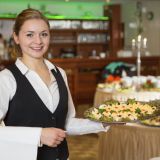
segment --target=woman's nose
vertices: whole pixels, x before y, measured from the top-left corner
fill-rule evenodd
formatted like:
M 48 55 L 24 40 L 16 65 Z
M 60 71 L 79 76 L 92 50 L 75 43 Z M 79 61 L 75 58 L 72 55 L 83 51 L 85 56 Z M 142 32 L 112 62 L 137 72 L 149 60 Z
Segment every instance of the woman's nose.
M 35 38 L 35 43 L 40 44 L 42 43 L 42 40 L 40 36 L 38 34 Z

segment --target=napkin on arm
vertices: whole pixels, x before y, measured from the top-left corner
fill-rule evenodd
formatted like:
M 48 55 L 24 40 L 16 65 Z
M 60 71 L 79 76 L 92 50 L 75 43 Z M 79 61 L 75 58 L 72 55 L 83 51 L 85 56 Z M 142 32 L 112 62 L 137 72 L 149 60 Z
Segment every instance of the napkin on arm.
M 37 150 L 39 142 L 40 132 L 41 134 L 41 130 L 40 128 L 22 127 L 0 127 L 0 160 L 36 160 L 37 156 Z

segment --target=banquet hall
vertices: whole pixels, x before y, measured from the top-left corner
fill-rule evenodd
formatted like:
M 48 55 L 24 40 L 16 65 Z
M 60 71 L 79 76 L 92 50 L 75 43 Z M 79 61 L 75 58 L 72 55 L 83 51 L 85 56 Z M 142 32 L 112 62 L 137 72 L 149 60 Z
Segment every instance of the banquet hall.
M 21 11 L 28 8 L 33 8 L 39 10 L 49 20 L 50 30 L 50 41 L 49 48 L 44 58 L 64 70 L 67 76 L 68 85 L 73 101 L 76 113 L 76 118 L 84 118 L 94 122 L 104 123 L 105 125 L 110 126 L 107 132 L 91 133 L 83 135 L 67 135 L 69 151 L 69 160 L 160 160 L 160 120 L 159 116 L 160 112 L 160 39 L 160 0 L 31 0 L 0 0 L 0 72 L 16 62 L 17 57 L 15 53 L 14 42 L 12 34 L 16 16 Z M 126 106 L 129 100 L 133 100 L 137 107 L 135 113 L 130 113 L 127 109 L 122 112 L 127 112 L 128 117 L 123 118 L 118 112 L 118 118 L 113 117 L 111 112 L 108 118 L 108 113 L 104 113 L 107 109 L 102 107 L 109 107 L 116 103 L 120 109 L 121 105 Z M 155 111 L 142 114 L 147 105 Z M 0 117 L 1 127 L 5 127 L 1 113 L 3 109 L 0 105 Z M 0 138 L 0 160 L 1 158 L 1 149 L 5 142 L 3 138 Z M 4 94 L 0 90 L 0 95 Z M 142 110 L 138 105 L 142 105 Z

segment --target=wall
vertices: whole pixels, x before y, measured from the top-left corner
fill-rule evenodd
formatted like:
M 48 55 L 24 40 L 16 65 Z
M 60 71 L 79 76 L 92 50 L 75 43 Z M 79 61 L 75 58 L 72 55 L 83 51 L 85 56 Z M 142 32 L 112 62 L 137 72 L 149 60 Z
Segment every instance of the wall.
M 105 2 L 88 2 L 65 2 L 61 0 L 57 1 L 53 0 L 31 0 L 33 1 L 27 0 L 0 0 L 0 14 L 3 13 L 18 13 L 22 10 L 27 8 L 29 6 L 33 8 L 39 9 L 39 10 L 51 13 L 52 14 L 58 15 L 73 16 L 78 17 L 86 15 L 97 16 L 103 16 L 103 4 L 104 6 Z M 4 33 L 4 35 L 5 39 L 9 39 L 10 35 L 12 34 L 12 30 L 13 22 L 7 21 L 0 21 L 0 32 Z M 7 31 L 6 29 L 7 27 Z
M 51 0 L 31 0 L 33 1 L 27 0 L 10 0 L 4 1 L 6 0 L 0 0 L 0 13 L 4 13 L 8 12 L 8 13 L 12 12 L 13 13 L 17 13 L 26 8 L 29 6 L 44 11 L 44 10 L 49 12 L 53 14 L 59 14 L 69 16 L 82 16 L 86 14 L 90 14 L 96 16 L 102 16 L 103 14 L 103 4 L 104 6 L 105 2 L 87 2 L 89 1 L 83 2 L 71 2 L 73 1 L 68 2 Z
M 144 26 L 145 32 L 144 30 L 146 37 L 149 37 L 148 48 L 149 46 L 150 51 L 156 55 L 160 55 L 160 11 L 159 7 L 160 5 L 160 1 L 157 0 L 156 2 L 156 0 L 152 2 L 148 1 L 147 0 L 144 4 L 144 7 L 148 8 L 149 11 L 153 11 L 154 15 L 154 17 L 152 21 L 147 21 L 145 18 L 144 22 Z
M 143 11 L 142 13 L 143 23 L 142 21 L 143 26 L 143 30 L 144 30 L 142 34 L 143 37 L 147 37 L 148 41 L 147 43 L 148 49 L 151 55 L 160 55 L 160 9 L 159 11 L 160 1 L 158 0 L 141 0 L 142 4 Z M 124 23 L 125 21 L 125 47 L 127 48 L 131 48 L 131 40 L 136 37 L 137 33 L 137 29 L 129 26 L 135 22 L 136 22 L 136 2 L 132 0 L 124 0 L 122 4 L 122 18 Z M 154 16 L 153 20 L 148 20 L 146 16 L 147 16 L 147 12 L 148 12 L 151 11 L 153 12 Z

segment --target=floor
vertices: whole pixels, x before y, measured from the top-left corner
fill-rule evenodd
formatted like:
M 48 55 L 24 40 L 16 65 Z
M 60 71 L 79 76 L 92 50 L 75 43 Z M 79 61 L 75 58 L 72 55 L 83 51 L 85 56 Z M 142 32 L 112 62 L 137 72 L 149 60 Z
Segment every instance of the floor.
M 78 136 L 70 137 L 69 136 L 68 141 L 70 156 L 70 160 L 97 160 L 98 140 L 98 139 L 97 135 L 82 135 L 84 136 Z
M 70 160 L 99 160 L 97 159 L 98 147 L 98 135 L 96 134 L 87 134 L 89 135 L 75 136 L 70 136 L 67 138 L 68 142 L 69 149 L 70 155 Z M 86 109 L 90 107 L 89 105 L 81 105 L 77 107 L 77 117 L 83 117 L 83 114 Z

